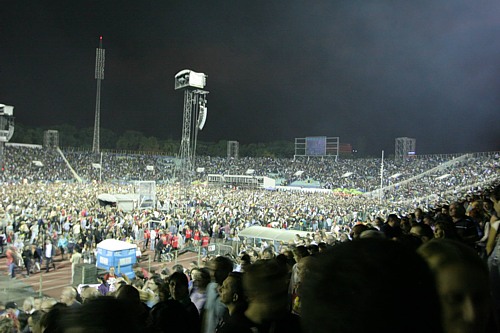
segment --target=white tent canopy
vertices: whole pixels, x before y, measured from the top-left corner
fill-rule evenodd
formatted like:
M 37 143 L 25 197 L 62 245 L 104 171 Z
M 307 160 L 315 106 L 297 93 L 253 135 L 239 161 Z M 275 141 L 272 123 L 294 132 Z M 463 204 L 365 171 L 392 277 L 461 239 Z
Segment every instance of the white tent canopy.
M 116 203 L 117 202 L 117 198 L 114 195 L 106 193 L 105 193 L 98 195 L 97 199 L 106 202 Z
M 312 232 L 278 229 L 259 226 L 252 226 L 245 229 L 238 233 L 238 236 L 249 238 L 256 238 L 268 240 L 278 241 L 289 242 L 294 240 L 296 235 L 298 234 L 302 237 L 304 237 L 308 234 L 312 234 Z

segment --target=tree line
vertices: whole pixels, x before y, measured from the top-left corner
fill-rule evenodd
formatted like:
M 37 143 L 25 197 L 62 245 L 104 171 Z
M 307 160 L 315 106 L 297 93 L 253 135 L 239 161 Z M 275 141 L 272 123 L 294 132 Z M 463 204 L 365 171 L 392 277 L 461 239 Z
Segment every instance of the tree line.
M 100 128 L 100 149 L 157 152 L 173 156 L 179 154 L 180 144 L 180 140 L 168 139 L 163 139 L 152 136 L 147 136 L 143 133 L 139 131 L 128 130 L 120 134 L 116 133 L 111 130 L 104 128 Z M 30 127 L 16 123 L 14 134 L 10 142 L 32 144 L 43 144 L 45 131 L 49 130 L 57 130 L 59 135 L 59 146 L 63 148 L 75 147 L 89 150 L 92 149 L 94 128 L 90 127 L 79 129 L 72 125 L 65 124 L 56 126 L 51 126 L 50 128 Z M 290 141 L 276 141 L 267 143 L 261 143 L 239 144 L 239 157 L 276 157 L 280 158 L 287 157 L 293 157 L 294 153 L 294 142 Z M 212 156 L 223 157 L 227 156 L 227 140 L 223 140 L 216 142 L 209 142 L 197 141 L 196 154 L 200 156 Z

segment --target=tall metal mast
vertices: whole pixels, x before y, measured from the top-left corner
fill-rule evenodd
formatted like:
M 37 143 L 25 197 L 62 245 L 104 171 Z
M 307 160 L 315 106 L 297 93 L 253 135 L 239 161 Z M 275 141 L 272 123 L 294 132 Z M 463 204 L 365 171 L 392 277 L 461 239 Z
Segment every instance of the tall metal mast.
M 100 108 L 101 86 L 101 81 L 104 80 L 105 54 L 105 49 L 102 48 L 102 36 L 100 36 L 99 42 L 99 46 L 96 50 L 95 78 L 97 81 L 96 106 L 95 111 L 94 136 L 93 137 L 93 153 L 98 154 L 100 151 Z
M 209 91 L 200 90 L 205 87 L 207 75 L 189 70 L 183 70 L 175 75 L 175 90 L 184 90 L 184 102 L 183 119 L 182 136 L 180 150 L 180 156 L 179 177 L 181 180 L 189 182 L 193 171 L 194 161 L 196 154 L 196 143 L 198 131 L 204 127 L 207 115 L 207 101 L 206 96 Z

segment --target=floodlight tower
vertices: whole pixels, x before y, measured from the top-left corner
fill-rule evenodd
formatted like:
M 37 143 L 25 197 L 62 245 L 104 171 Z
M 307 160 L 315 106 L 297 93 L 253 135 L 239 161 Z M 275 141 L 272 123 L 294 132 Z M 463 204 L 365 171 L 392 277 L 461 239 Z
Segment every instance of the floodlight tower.
M 102 48 L 102 36 L 100 36 L 99 41 L 99 46 L 96 50 L 95 76 L 97 83 L 96 103 L 95 114 L 94 132 L 93 141 L 93 153 L 98 154 L 100 151 L 100 108 L 101 86 L 101 81 L 104 80 L 105 54 L 105 49 Z
M 207 115 L 207 101 L 206 97 L 208 91 L 201 90 L 205 87 L 207 75 L 203 73 L 198 73 L 187 69 L 179 72 L 175 75 L 175 90 L 184 90 L 184 104 L 183 119 L 182 136 L 180 150 L 180 178 L 184 181 L 189 181 L 194 167 L 194 160 L 196 153 L 196 143 L 198 131 L 203 129 Z
M 5 143 L 9 141 L 12 137 L 14 132 L 14 122 L 13 111 L 14 107 L 8 105 L 0 104 L 0 167 L 3 167 L 4 163 L 4 149 Z

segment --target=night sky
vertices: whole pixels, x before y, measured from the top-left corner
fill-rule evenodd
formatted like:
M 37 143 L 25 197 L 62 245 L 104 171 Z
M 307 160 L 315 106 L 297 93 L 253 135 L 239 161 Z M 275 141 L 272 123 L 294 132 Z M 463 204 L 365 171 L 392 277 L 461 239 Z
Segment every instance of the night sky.
M 395 137 L 416 137 L 418 154 L 500 150 L 500 0 L 340 1 L 235 1 L 127 1 L 45 1 L 0 0 L 0 103 L 14 105 L 16 122 L 29 126 L 47 126 L 71 124 L 80 128 L 93 127 L 97 84 L 94 78 L 95 52 L 101 34 L 106 52 L 105 79 L 102 83 L 101 110 L 101 126 L 120 133 L 126 130 L 142 131 L 146 136 L 180 139 L 182 127 L 183 92 L 174 90 L 174 75 L 184 68 L 207 74 L 208 116 L 205 127 L 197 139 L 203 141 L 236 140 L 243 144 L 315 136 L 339 136 L 342 143 L 350 143 L 362 153 L 379 154 L 382 149 L 393 154 Z

